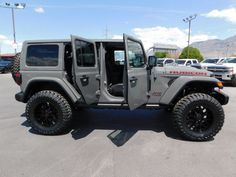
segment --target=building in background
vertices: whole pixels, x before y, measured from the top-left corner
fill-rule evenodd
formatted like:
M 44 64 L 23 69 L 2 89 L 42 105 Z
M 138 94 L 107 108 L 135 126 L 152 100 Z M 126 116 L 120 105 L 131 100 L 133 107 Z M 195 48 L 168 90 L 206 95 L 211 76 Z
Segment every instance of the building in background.
M 155 55 L 156 52 L 164 52 L 168 54 L 168 56 L 172 57 L 173 58 L 177 58 L 179 54 L 179 47 L 176 45 L 164 44 L 158 43 L 154 43 L 154 45 L 147 50 L 147 56 L 151 56 Z

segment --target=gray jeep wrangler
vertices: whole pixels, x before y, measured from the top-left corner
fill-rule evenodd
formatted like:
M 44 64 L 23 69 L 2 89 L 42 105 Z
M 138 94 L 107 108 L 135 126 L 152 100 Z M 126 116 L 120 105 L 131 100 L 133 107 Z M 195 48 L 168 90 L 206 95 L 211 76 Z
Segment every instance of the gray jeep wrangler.
M 90 40 L 75 36 L 71 36 L 71 40 L 43 40 L 25 41 L 21 53 L 17 55 L 13 68 L 12 73 L 14 80 L 21 86 L 21 92 L 15 95 L 16 100 L 27 104 L 26 107 L 26 116 L 33 129 L 42 134 L 51 135 L 63 133 L 68 127 L 72 120 L 72 112 L 78 108 L 86 107 L 105 108 L 126 108 L 133 110 L 140 108 L 150 108 L 158 109 L 163 108 L 172 112 L 173 116 L 173 124 L 177 131 L 186 139 L 200 141 L 209 140 L 219 132 L 223 125 L 224 119 L 224 112 L 222 106 L 228 103 L 229 98 L 222 90 L 223 86 L 220 81 L 212 77 L 210 72 L 189 67 L 180 67 L 174 66 L 158 67 L 156 57 L 151 57 L 147 58 L 141 41 L 124 34 L 123 40 Z

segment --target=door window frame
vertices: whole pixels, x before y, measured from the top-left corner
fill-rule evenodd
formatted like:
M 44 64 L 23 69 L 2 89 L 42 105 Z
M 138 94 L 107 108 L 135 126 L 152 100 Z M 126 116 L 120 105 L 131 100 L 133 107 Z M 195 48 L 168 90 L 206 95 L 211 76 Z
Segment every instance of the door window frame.
M 144 65 L 141 67 L 131 67 L 129 63 L 129 56 L 128 51 L 125 50 L 125 65 L 129 66 L 128 67 L 127 69 L 133 68 L 136 69 L 142 68 L 142 69 L 147 67 L 147 58 L 145 54 L 145 50 L 144 49 L 141 41 L 133 38 L 129 36 L 125 36 L 127 37 L 126 41 L 127 39 L 127 45 L 124 40 L 125 48 L 126 49 L 128 49 L 128 41 L 130 41 L 138 43 L 141 47 L 143 52 L 144 60 Z
M 74 43 L 75 41 L 76 43 L 76 40 L 84 42 L 93 44 L 94 51 L 94 55 L 95 65 L 93 66 L 79 66 L 77 60 L 77 56 L 73 56 L 75 57 L 76 66 L 80 68 L 96 68 L 98 65 L 98 61 L 97 61 L 98 59 L 97 54 L 97 50 L 95 42 L 86 40 L 87 39 L 80 38 L 79 39 L 75 39 Z

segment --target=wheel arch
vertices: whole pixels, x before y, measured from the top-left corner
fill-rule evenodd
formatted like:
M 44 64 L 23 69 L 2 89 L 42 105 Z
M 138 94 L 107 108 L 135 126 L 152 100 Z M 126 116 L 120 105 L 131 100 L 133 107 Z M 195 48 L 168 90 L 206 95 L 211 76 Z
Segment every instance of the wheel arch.
M 198 77 L 196 78 L 192 77 L 186 78 L 188 77 L 180 77 L 174 82 L 170 86 L 163 96 L 161 97 L 160 104 L 165 105 L 174 105 L 180 99 L 184 96 L 185 96 L 191 93 L 205 93 L 210 95 L 217 99 L 222 105 L 224 105 L 228 103 L 228 96 L 215 89 L 215 88 L 220 87 L 216 84 L 220 81 L 215 78 L 209 77 Z
M 50 90 L 55 91 L 59 93 L 65 97 L 70 103 L 74 103 L 78 101 L 81 97 L 80 95 L 73 92 L 65 82 L 59 81 L 55 79 L 36 79 L 29 81 L 26 88 L 24 90 L 24 102 L 26 103 L 32 95 L 40 91 L 45 90 Z

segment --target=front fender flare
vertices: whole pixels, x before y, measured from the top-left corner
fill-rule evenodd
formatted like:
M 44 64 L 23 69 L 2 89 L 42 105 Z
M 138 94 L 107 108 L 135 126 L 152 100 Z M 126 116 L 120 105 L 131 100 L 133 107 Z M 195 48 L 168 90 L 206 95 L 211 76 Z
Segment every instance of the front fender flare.
M 169 105 L 180 93 L 185 87 L 187 84 L 196 83 L 200 83 L 198 84 L 205 83 L 209 83 L 209 87 L 217 87 L 217 82 L 219 82 L 219 80 L 215 78 L 211 77 L 207 77 L 199 76 L 198 77 L 194 76 L 182 76 L 178 78 L 170 85 L 170 86 L 161 98 L 160 100 L 160 104 L 165 105 Z

